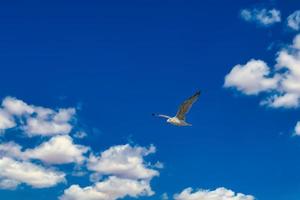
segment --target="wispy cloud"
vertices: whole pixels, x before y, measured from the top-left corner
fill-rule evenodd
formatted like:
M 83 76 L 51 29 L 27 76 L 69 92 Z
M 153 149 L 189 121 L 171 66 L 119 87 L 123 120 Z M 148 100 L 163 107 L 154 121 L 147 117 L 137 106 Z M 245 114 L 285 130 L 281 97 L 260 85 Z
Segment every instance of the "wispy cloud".
M 76 138 L 81 139 L 86 137 L 87 135 L 87 133 L 83 131 L 77 131 L 73 136 Z
M 168 200 L 169 198 L 167 193 L 163 193 L 161 196 L 161 200 Z
M 287 25 L 289 28 L 297 31 L 300 30 L 300 10 L 298 10 L 292 13 L 292 14 L 288 16 L 287 21 Z
M 245 20 L 245 21 L 252 22 L 265 27 L 272 25 L 281 21 L 281 14 L 279 10 L 275 9 L 270 9 L 270 10 L 263 8 L 265 9 L 260 9 L 254 8 L 256 9 L 245 9 L 241 10 L 240 14 L 241 18 Z

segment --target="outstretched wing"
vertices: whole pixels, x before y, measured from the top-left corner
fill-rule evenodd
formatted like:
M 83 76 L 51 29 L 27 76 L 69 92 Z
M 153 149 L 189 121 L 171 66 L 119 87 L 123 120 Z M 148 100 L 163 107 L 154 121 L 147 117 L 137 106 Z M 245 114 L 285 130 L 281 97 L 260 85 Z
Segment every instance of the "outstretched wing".
M 200 91 L 197 92 L 192 96 L 183 102 L 180 106 L 178 111 L 176 115 L 177 118 L 181 120 L 185 120 L 185 116 L 187 112 L 188 113 L 193 104 L 198 98 L 200 95 Z
M 153 113 L 152 115 L 158 117 L 167 118 L 168 119 L 172 117 L 165 115 L 161 114 L 157 114 Z

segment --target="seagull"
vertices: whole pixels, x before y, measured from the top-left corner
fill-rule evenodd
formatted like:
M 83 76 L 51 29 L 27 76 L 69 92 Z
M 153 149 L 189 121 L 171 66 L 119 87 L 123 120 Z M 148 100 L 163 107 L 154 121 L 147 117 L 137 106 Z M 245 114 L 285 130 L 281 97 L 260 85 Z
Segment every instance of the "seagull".
M 192 124 L 187 123 L 185 120 L 185 116 L 189 111 L 191 108 L 193 104 L 198 98 L 200 95 L 200 91 L 197 91 L 195 94 L 183 102 L 180 106 L 177 112 L 176 116 L 172 117 L 162 114 L 151 114 L 154 116 L 165 118 L 167 118 L 167 123 L 169 123 L 178 126 L 192 126 Z

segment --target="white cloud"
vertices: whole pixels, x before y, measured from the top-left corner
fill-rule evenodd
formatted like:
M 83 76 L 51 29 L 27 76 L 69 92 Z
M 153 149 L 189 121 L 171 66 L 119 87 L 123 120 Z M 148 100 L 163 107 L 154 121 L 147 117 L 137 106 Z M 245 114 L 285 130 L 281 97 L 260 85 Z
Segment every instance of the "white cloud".
M 140 181 L 120 178 L 112 176 L 107 179 L 101 182 L 96 183 L 95 185 L 82 188 L 78 185 L 73 185 L 64 191 L 64 194 L 60 198 L 60 200 L 114 200 L 128 196 L 132 197 L 145 196 L 149 196 L 154 194 L 150 187 L 149 183 L 146 181 Z
M 62 200 L 113 200 L 125 197 L 126 196 L 134 197 L 143 196 L 149 196 L 154 194 L 150 186 L 150 182 L 152 178 L 159 175 L 159 172 L 153 169 L 154 166 L 144 161 L 144 157 L 155 152 L 156 150 L 154 146 L 147 148 L 137 146 L 133 147 L 128 144 L 122 145 L 113 146 L 102 152 L 99 156 L 91 155 L 88 161 L 87 166 L 89 170 L 95 171 L 95 173 L 91 174 L 90 179 L 92 182 L 96 182 L 94 185 L 82 188 L 77 185 L 73 185 L 69 188 L 65 190 L 64 195 L 59 198 Z M 107 179 L 100 181 L 104 176 L 110 175 Z
M 0 132 L 1 134 L 4 130 L 15 127 L 16 125 L 16 124 L 12 116 L 2 109 L 0 109 Z
M 212 191 L 206 190 L 200 190 L 193 192 L 192 193 L 192 188 L 186 188 L 179 194 L 175 194 L 174 197 L 175 200 L 254 200 L 255 198 L 251 195 L 245 195 L 241 193 L 236 193 L 231 190 L 229 190 L 225 188 L 216 188 L 218 189 Z
M 38 108 L 36 117 L 28 117 L 27 119 L 27 123 L 23 128 L 27 134 L 32 135 L 43 135 L 45 136 L 61 134 L 69 134 L 72 128 L 72 126 L 69 122 L 75 113 L 75 109 L 71 108 L 67 109 L 60 109 L 56 112 L 52 110 Z
M 57 184 L 65 181 L 65 174 L 61 172 L 35 164 L 29 161 L 31 159 L 38 159 L 49 164 L 58 164 L 74 162 L 81 163 L 84 159 L 83 155 L 87 150 L 87 148 L 80 145 L 74 145 L 70 136 L 58 136 L 53 138 L 32 149 L 28 149 L 23 151 L 21 146 L 13 142 L 1 143 L 0 146 L 0 188 L 5 189 L 15 189 L 18 185 L 23 183 L 36 188 L 43 188 L 55 186 Z M 30 105 L 21 100 L 11 97 L 7 97 L 3 99 L 0 110 L 0 131 L 4 132 L 6 129 L 16 127 L 22 130 L 24 130 L 27 135 L 44 135 L 67 134 L 71 131 L 72 127 L 70 121 L 76 112 L 73 108 L 65 109 L 59 109 L 57 111 L 47 108 Z
M 299 97 L 297 94 L 287 93 L 283 95 L 276 95 L 272 96 L 268 99 L 262 101 L 261 104 L 262 105 L 267 105 L 274 108 L 293 108 L 298 107 L 299 101 Z
M 236 89 L 247 95 L 258 94 L 263 92 L 267 94 L 265 99 L 262 100 L 261 105 L 267 105 L 274 108 L 294 108 L 299 106 L 300 102 L 300 34 L 293 39 L 293 44 L 282 49 L 277 53 L 276 64 L 274 68 L 269 68 L 266 63 L 260 60 L 251 60 L 245 65 L 238 65 L 234 66 L 230 73 L 225 78 L 224 87 L 231 87 Z
M 68 121 L 72 118 L 75 113 L 75 109 L 74 108 L 70 108 L 68 109 L 59 109 L 59 111 L 53 116 L 53 120 L 56 122 L 63 122 L 63 123 Z
M 280 86 L 277 88 L 278 96 L 274 96 L 271 102 L 270 101 L 270 106 L 275 107 L 284 107 L 288 108 L 293 107 L 299 107 L 300 91 L 300 44 L 300 35 L 297 35 L 294 40 L 292 45 L 286 49 L 282 49 L 278 54 L 276 61 L 277 62 L 276 67 L 277 73 L 280 74 Z M 279 69 L 285 72 L 278 72 Z
M 25 157 L 33 159 L 38 159 L 46 163 L 53 164 L 77 163 L 82 163 L 84 159 L 86 158 L 82 155 L 88 151 L 88 148 L 84 146 L 74 144 L 72 139 L 70 136 L 64 135 L 66 136 L 56 136 L 38 146 L 33 149 L 26 150 L 23 154 L 24 156 Z
M 0 131 L 3 132 L 7 129 L 11 128 L 16 126 L 25 131 L 26 134 L 30 136 L 38 135 L 49 136 L 61 134 L 68 134 L 72 131 L 72 126 L 71 121 L 75 114 L 75 108 L 61 109 L 57 111 L 51 109 L 38 106 L 30 105 L 21 100 L 17 99 L 13 97 L 5 97 L 2 102 L 2 108 L 0 108 Z
M 244 65 L 238 65 L 234 66 L 230 73 L 226 75 L 225 80 L 224 87 L 234 87 L 238 90 L 244 93 L 249 95 L 258 94 L 259 92 L 271 90 L 276 88 L 278 83 L 278 77 L 273 78 L 269 78 L 270 74 L 270 69 L 264 61 L 252 59 Z
M 143 147 L 132 147 L 127 144 L 125 145 L 120 145 L 111 147 L 107 150 L 101 153 L 99 157 L 91 155 L 88 162 L 88 169 L 92 170 L 104 175 L 114 175 L 125 178 L 138 179 L 150 179 L 155 176 L 159 175 L 158 171 L 146 167 L 150 166 L 146 164 L 145 165 L 143 157 L 155 152 L 155 147 L 153 146 L 149 147 L 148 149 Z
M 22 115 L 26 114 L 30 114 L 34 112 L 34 107 L 27 104 L 21 100 L 19 100 L 13 97 L 9 97 L 9 96 L 3 99 L 2 104 L 3 108 L 7 110 L 10 114 L 19 116 Z
M 292 14 L 288 16 L 287 21 L 287 26 L 292 29 L 297 31 L 300 30 L 300 10 L 298 10 L 292 13 Z
M 281 21 L 281 14 L 279 10 L 273 9 L 268 10 L 266 9 L 251 9 L 253 10 L 247 9 L 243 9 L 240 14 L 241 16 L 245 21 L 254 22 L 260 25 L 265 26 L 269 26 L 275 23 L 277 23 Z
M 40 106 L 34 106 L 34 108 L 37 118 L 43 119 L 46 120 L 54 117 L 52 117 L 55 113 L 55 111 L 49 108 L 42 107 Z
M 21 146 L 13 142 L 8 142 L 6 143 L 1 143 L 0 146 L 0 156 L 6 156 L 14 158 L 18 158 L 18 159 L 23 157 L 23 152 L 21 150 Z
M 51 187 L 61 182 L 65 182 L 65 174 L 61 172 L 56 171 L 52 169 L 47 169 L 41 166 L 25 161 L 18 161 L 8 157 L 2 157 L 0 160 L 0 176 L 1 184 L 0 184 L 2 188 L 11 188 L 15 187 L 19 184 L 24 183 L 31 186 L 35 188 L 44 188 Z
M 296 50 L 300 51 L 300 34 L 296 35 L 293 41 L 292 48 L 296 49 Z M 299 57 L 299 54 L 298 55 Z
M 35 135 L 42 135 L 46 136 L 60 134 L 68 134 L 71 130 L 72 126 L 70 124 L 66 123 L 57 123 L 53 121 L 48 121 L 40 119 L 34 118 L 30 118 L 27 120 L 27 124 L 28 125 L 24 126 L 24 130 L 30 135 L 32 136 Z
M 294 132 L 295 135 L 300 136 L 300 121 L 298 121 L 295 127 Z
M 0 144 L 0 155 L 8 156 L 20 160 L 38 159 L 48 164 L 59 164 L 74 163 L 81 164 L 85 159 L 83 154 L 87 152 L 89 148 L 81 145 L 74 144 L 71 136 L 56 136 L 47 141 L 32 149 L 28 149 L 23 152 L 21 146 L 13 142 L 4 143 Z

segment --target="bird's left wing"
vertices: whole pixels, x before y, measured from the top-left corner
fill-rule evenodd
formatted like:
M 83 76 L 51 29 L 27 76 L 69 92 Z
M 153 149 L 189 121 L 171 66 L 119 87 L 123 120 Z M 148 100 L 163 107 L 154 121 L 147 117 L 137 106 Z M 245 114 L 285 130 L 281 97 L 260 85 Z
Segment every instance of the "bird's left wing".
M 197 92 L 192 96 L 183 102 L 180 106 L 178 111 L 176 115 L 177 118 L 181 120 L 185 120 L 185 114 L 188 113 L 193 104 L 198 98 L 200 95 L 200 91 Z
M 154 113 L 151 115 L 155 116 L 169 119 L 170 118 L 172 117 L 166 115 L 160 114 L 154 114 Z

